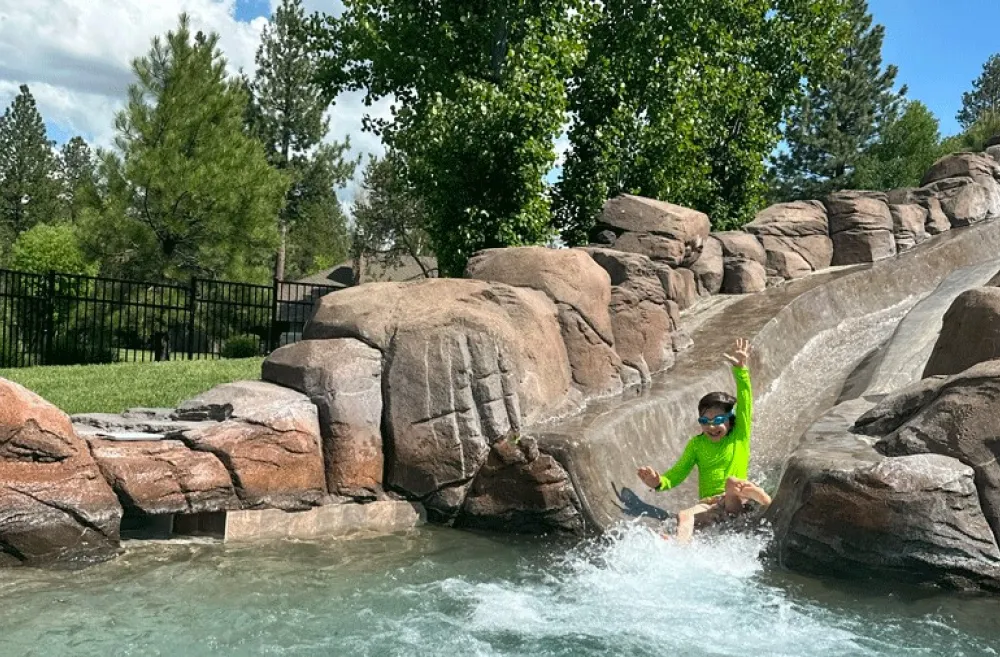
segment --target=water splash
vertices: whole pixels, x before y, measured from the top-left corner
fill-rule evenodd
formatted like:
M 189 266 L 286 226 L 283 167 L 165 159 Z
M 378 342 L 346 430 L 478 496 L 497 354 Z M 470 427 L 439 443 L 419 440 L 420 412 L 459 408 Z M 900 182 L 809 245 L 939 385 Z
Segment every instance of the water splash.
M 136 548 L 122 560 L 70 575 L 32 571 L 0 571 L 0 603 L 3 607 L 1 655 L 190 655 L 389 656 L 584 657 L 615 655 L 808 655 L 816 657 L 914 655 L 997 655 L 1000 635 L 990 621 L 1000 613 L 1000 601 L 928 596 L 907 600 L 872 586 L 846 591 L 770 571 L 759 555 L 768 540 L 766 534 L 698 536 L 692 546 L 680 546 L 639 525 L 626 525 L 609 535 L 570 546 L 438 529 L 363 541 L 263 546 L 235 549 L 206 545 Z

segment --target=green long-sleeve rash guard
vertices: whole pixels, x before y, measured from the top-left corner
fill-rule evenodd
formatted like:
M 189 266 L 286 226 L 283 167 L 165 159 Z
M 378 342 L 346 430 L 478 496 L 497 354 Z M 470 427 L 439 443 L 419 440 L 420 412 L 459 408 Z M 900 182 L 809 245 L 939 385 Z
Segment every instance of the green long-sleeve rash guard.
M 733 367 L 733 374 L 736 384 L 735 422 L 731 432 L 715 443 L 703 433 L 690 439 L 676 464 L 661 475 L 658 490 L 663 491 L 675 487 L 685 480 L 695 465 L 699 469 L 699 495 L 701 499 L 723 494 L 728 476 L 746 480 L 749 463 L 753 404 L 749 370 L 745 367 Z

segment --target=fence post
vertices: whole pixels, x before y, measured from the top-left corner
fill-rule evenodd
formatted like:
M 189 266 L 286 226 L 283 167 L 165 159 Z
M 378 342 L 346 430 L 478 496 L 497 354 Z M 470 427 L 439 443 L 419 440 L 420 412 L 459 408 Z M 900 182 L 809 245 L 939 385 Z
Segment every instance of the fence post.
M 197 278 L 193 276 L 191 280 L 188 296 L 188 305 L 187 309 L 188 317 L 188 324 L 187 331 L 188 335 L 187 344 L 187 349 L 188 361 L 193 360 L 195 343 L 195 325 L 196 305 L 197 283 Z
M 55 284 L 56 272 L 53 270 L 49 270 L 47 275 L 45 296 L 46 304 L 45 333 L 42 364 L 48 365 L 52 361 L 53 344 L 55 305 Z
M 273 277 L 272 294 L 271 318 L 269 334 L 268 354 L 277 349 L 280 338 L 278 332 L 278 309 L 280 286 L 279 278 Z

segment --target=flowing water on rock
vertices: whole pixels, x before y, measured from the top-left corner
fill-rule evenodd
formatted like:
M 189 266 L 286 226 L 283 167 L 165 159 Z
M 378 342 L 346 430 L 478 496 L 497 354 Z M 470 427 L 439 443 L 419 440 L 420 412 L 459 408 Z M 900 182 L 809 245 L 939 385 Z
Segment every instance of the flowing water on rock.
M 236 548 L 205 544 L 131 546 L 121 559 L 77 572 L 10 570 L 0 572 L 0 654 L 5 656 L 230 655 L 514 656 L 707 655 L 873 656 L 878 655 L 998 655 L 1000 600 L 886 588 L 882 585 L 846 587 L 788 575 L 769 568 L 758 556 L 766 538 L 749 536 L 702 538 L 689 548 L 678 546 L 641 527 L 630 527 L 610 537 L 571 545 L 428 528 L 397 536 L 315 544 L 290 543 Z

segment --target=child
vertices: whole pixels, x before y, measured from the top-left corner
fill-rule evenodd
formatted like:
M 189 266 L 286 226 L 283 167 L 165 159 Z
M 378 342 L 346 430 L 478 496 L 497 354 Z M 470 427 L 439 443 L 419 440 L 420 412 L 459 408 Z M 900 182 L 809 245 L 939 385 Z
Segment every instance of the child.
M 685 480 L 693 467 L 697 465 L 699 472 L 699 504 L 678 513 L 677 540 L 682 543 L 690 541 L 696 521 L 699 526 L 716 522 L 726 515 L 740 514 L 751 499 L 766 507 L 772 500 L 761 488 L 746 480 L 749 460 L 753 400 L 749 373 L 747 367 L 751 348 L 748 339 L 737 339 L 735 355 L 723 354 L 732 364 L 737 393 L 736 398 L 725 392 L 712 392 L 699 401 L 699 422 L 704 429 L 702 433 L 690 439 L 677 463 L 661 476 L 650 467 L 639 468 L 638 475 L 645 484 L 658 491 L 665 491 L 678 485 Z

